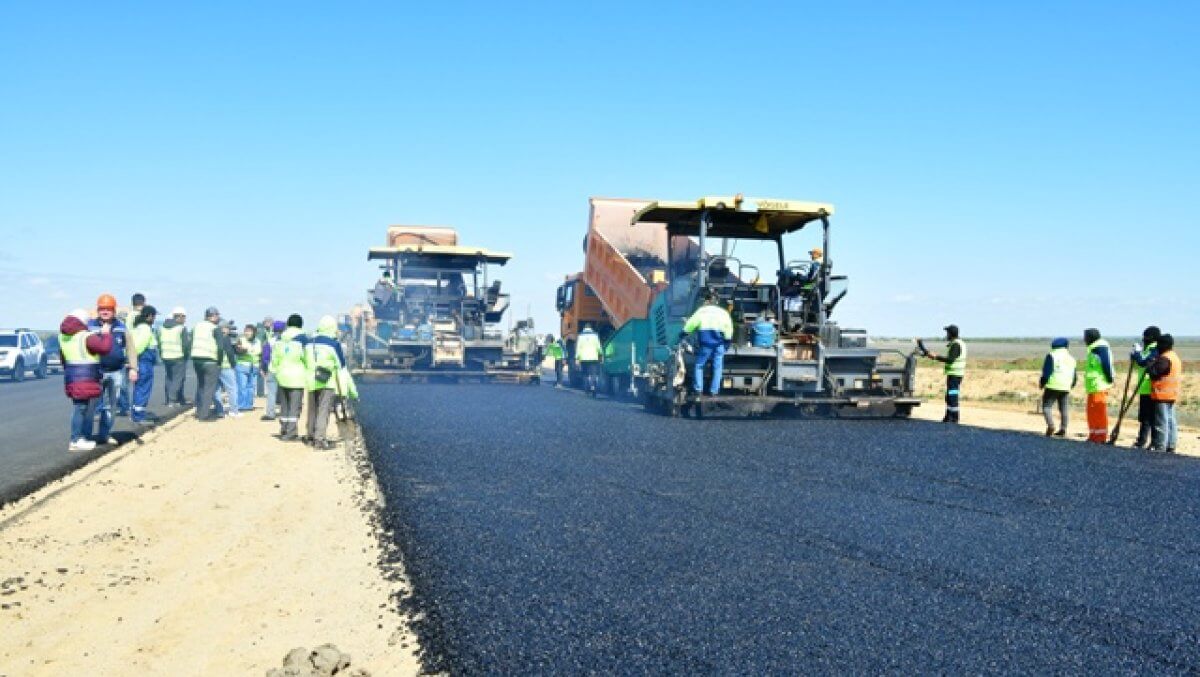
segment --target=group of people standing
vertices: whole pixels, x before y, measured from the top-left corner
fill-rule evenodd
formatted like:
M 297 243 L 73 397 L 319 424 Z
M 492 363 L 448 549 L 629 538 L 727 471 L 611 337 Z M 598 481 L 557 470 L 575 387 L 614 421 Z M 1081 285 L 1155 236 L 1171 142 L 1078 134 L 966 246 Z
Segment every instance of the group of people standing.
M 100 444 L 118 444 L 111 435 L 115 416 L 128 414 L 135 425 L 152 425 L 157 419 L 148 410 L 154 379 L 154 367 L 161 359 L 165 372 L 165 402 L 168 407 L 194 406 L 196 420 L 206 422 L 238 417 L 254 408 L 255 395 L 265 397 L 264 421 L 279 420 L 281 440 L 306 442 L 319 450 L 333 448 L 325 433 L 337 397 L 357 398 L 357 392 L 338 339 L 336 322 L 332 316 L 322 317 L 314 336 L 305 335 L 301 315 L 292 314 L 285 323 L 267 318 L 259 325 L 247 324 L 239 331 L 232 321 L 223 321 L 218 308 L 208 307 L 202 320 L 188 328 L 186 310 L 177 306 L 162 324 L 156 327 L 157 312 L 140 293 L 132 296 L 130 310 L 120 316 L 114 296 L 105 293 L 99 297 L 94 315 L 78 308 L 62 321 L 59 335 L 64 373 L 64 388 L 73 405 L 69 451 L 90 451 Z M 191 361 L 196 380 L 194 401 L 184 399 L 187 363 Z M 307 434 L 300 437 L 298 427 L 306 392 L 309 400 Z M 99 435 L 91 435 L 98 414 Z
M 1178 425 L 1175 405 L 1181 394 L 1183 362 L 1174 350 L 1174 337 L 1151 325 L 1144 330 L 1141 341 L 1134 345 L 1130 354 L 1129 380 L 1136 383 L 1139 428 L 1134 447 L 1174 454 L 1178 443 Z M 1086 355 L 1083 372 L 1089 442 L 1105 443 L 1110 441 L 1108 394 L 1117 380 L 1111 346 L 1096 328 L 1087 328 L 1083 333 Z M 1060 337 L 1052 340 L 1050 352 L 1044 357 L 1039 383 L 1042 393 L 1042 410 L 1046 425 L 1046 436 L 1065 437 L 1069 419 L 1070 392 L 1078 383 L 1077 360 L 1071 355 L 1069 339 Z M 956 325 L 946 326 L 947 353 L 943 355 L 924 350 L 925 356 L 943 363 L 946 380 L 946 411 L 943 422 L 958 423 L 960 414 L 960 391 L 966 368 L 967 350 Z M 1054 409 L 1059 411 L 1059 423 L 1055 426 Z M 1121 407 L 1132 406 L 1132 397 L 1128 403 L 1122 402 Z

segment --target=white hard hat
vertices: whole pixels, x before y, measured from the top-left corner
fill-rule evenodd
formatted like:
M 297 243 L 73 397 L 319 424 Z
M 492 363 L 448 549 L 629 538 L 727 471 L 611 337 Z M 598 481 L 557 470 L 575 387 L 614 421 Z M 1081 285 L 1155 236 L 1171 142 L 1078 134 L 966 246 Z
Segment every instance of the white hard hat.
M 70 313 L 70 317 L 71 316 L 77 319 L 86 324 L 90 318 L 89 314 L 87 310 L 81 308 L 77 308 Z
M 186 315 L 185 309 L 181 306 L 176 306 L 172 311 L 172 315 Z

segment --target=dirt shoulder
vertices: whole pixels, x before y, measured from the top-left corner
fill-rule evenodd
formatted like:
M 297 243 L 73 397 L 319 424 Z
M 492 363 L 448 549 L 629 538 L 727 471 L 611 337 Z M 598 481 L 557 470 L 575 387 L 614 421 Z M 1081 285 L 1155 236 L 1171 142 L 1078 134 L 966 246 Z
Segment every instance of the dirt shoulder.
M 202 424 L 184 415 L 137 447 L 119 450 L 0 512 L 0 675 L 265 674 L 293 647 L 333 643 L 353 657 L 353 665 L 380 675 L 417 674 L 416 644 L 394 607 L 402 584 L 387 579 L 379 567 L 380 546 L 365 505 L 377 498 L 375 482 L 355 464 L 362 459 L 343 449 L 322 453 L 274 439 L 277 424 L 262 422 L 256 411 L 239 419 Z
M 963 402 L 962 407 L 962 424 L 992 429 L 1008 430 L 1043 435 L 1046 428 L 1040 409 L 1034 414 L 1032 400 L 1030 405 L 1023 408 L 1011 405 L 976 402 Z M 1200 456 L 1200 429 L 1189 426 L 1180 426 L 1178 452 L 1183 455 Z M 1066 441 L 1086 442 L 1086 413 L 1081 409 L 1073 408 Z M 1138 427 L 1135 405 L 1123 423 L 1118 445 L 1129 449 L 1135 440 Z M 940 421 L 944 413 L 944 404 L 940 401 L 927 400 L 914 410 L 914 417 L 929 420 Z M 1115 415 L 1110 418 L 1110 431 L 1116 420 Z

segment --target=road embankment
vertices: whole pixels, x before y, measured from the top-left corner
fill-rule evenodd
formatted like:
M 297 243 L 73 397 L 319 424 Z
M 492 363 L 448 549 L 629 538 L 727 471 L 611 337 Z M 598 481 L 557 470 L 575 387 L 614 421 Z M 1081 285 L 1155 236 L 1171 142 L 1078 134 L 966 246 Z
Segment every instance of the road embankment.
M 256 414 L 205 425 L 183 416 L 137 445 L 112 453 L 0 511 L 0 675 L 125 674 L 263 674 L 294 647 L 333 643 L 353 657 L 353 664 L 379 676 L 417 673 L 417 646 L 397 609 L 397 597 L 404 593 L 402 575 L 394 568 L 380 569 L 381 547 L 374 510 L 379 499 L 373 476 L 359 448 L 321 453 L 272 437 L 278 426 L 260 421 Z

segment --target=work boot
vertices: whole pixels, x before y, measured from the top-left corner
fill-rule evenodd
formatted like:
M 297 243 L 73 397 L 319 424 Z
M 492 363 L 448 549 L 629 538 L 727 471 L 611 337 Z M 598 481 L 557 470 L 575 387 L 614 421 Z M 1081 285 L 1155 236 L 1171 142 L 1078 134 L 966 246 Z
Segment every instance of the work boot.
M 1045 436 L 1049 437 L 1053 435 L 1055 431 L 1054 427 L 1050 426 L 1049 428 L 1048 426 L 1045 432 Z
M 1065 429 L 1058 429 L 1054 434 L 1054 436 L 1059 437 L 1065 437 L 1067 433 Z
M 261 422 L 262 421 L 271 421 L 276 420 L 276 417 L 272 415 L 264 415 L 260 417 Z
M 951 423 L 952 421 L 951 413 L 950 412 L 946 412 L 941 422 L 944 423 Z
M 84 438 L 80 438 L 72 441 L 69 445 L 68 450 L 70 452 L 81 452 L 92 451 L 96 446 L 95 442 Z

